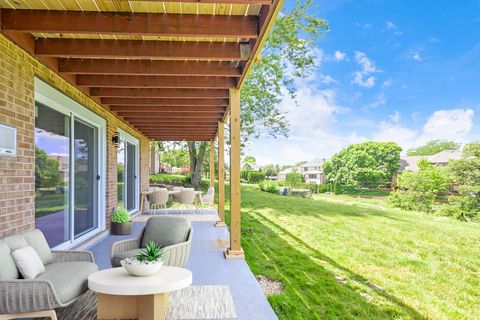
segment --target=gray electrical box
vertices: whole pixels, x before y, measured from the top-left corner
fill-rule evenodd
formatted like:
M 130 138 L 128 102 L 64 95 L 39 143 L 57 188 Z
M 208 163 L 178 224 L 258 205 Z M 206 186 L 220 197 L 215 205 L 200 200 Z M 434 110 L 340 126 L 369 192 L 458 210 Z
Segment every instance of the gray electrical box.
M 15 157 L 16 155 L 16 141 L 17 129 L 8 125 L 0 124 L 0 156 L 6 156 Z

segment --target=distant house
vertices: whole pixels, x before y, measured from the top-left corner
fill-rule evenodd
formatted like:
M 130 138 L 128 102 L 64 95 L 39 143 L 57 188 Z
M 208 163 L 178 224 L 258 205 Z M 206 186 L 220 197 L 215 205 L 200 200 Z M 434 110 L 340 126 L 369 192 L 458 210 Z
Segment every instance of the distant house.
M 324 159 L 316 159 L 314 160 L 309 162 L 301 166 L 300 165 L 299 172 L 303 175 L 305 183 L 309 183 L 324 184 L 325 182 L 325 176 L 323 170 L 323 164 L 324 164 L 326 160 Z
M 461 158 L 462 154 L 462 150 L 445 150 L 431 156 L 405 156 L 400 158 L 400 166 L 399 173 L 405 171 L 414 172 L 419 170 L 418 165 L 418 161 L 422 159 L 427 159 L 431 163 L 435 165 L 443 167 L 448 165 L 450 160 L 457 160 Z
M 280 171 L 277 175 L 277 180 L 281 181 L 285 181 L 286 179 L 286 175 L 290 173 L 297 172 L 298 170 L 298 168 L 287 168 L 287 169 Z

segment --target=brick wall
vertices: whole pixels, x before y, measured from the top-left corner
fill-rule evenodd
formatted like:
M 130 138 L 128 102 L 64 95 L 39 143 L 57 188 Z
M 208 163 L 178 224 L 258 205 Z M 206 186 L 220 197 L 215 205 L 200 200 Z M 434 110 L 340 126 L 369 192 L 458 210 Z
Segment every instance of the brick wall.
M 149 162 L 150 152 L 148 139 L 72 85 L 65 81 L 57 74 L 48 68 L 15 44 L 0 34 L 0 122 L 13 126 L 17 128 L 17 156 L 13 158 L 0 156 L 0 237 L 35 228 L 34 195 L 34 184 L 35 180 L 34 159 L 34 77 L 37 76 L 98 115 L 107 120 L 107 147 L 106 216 L 107 228 L 110 223 L 110 214 L 117 202 L 117 151 L 111 142 L 112 135 L 119 127 L 140 140 L 140 168 L 141 190 L 148 189 Z

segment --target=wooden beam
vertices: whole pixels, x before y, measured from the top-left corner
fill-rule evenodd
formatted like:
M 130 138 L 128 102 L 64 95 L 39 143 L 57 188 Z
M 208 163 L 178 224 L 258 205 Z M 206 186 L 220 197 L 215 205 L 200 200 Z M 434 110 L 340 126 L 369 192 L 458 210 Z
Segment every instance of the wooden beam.
M 225 188 L 224 181 L 225 175 L 224 166 L 225 162 L 224 157 L 224 125 L 223 121 L 219 121 L 218 124 L 217 134 L 218 140 L 218 213 L 220 220 L 214 226 L 221 227 L 226 227 L 225 220 Z
M 228 106 L 228 99 L 185 99 L 163 98 L 140 98 L 136 97 L 118 98 L 107 98 L 109 97 L 101 99 L 102 104 L 106 104 L 111 106 L 125 106 L 129 107 L 138 106 L 152 106 L 156 107 L 163 106 L 188 106 L 205 107 L 207 106 L 224 107 Z
M 180 130 L 193 128 L 194 129 L 206 129 L 215 128 L 215 124 L 203 123 L 192 124 L 190 123 L 179 123 L 173 124 L 161 123 L 155 124 L 157 123 L 148 124 L 150 123 L 140 123 L 136 125 L 136 128 L 143 129 L 156 129 L 160 128 L 171 129 L 180 129 Z
M 102 97 L 127 97 L 131 98 L 135 97 L 142 98 L 177 98 L 204 99 L 218 98 L 223 99 L 228 98 L 228 90 L 218 89 L 207 90 L 205 89 L 165 89 L 157 88 L 153 89 L 149 88 L 91 88 L 89 93 L 93 96 Z
M 116 112 L 119 116 L 131 119 L 131 118 L 142 117 L 146 117 L 147 119 L 168 118 L 179 118 L 181 119 L 186 118 L 211 119 L 215 119 L 223 116 L 223 112 L 206 113 L 202 112 L 175 112 L 170 111 L 166 112 L 133 112 L 135 113 L 127 112 Z
M 249 5 L 253 4 L 270 5 L 272 1 L 270 0 L 170 0 L 167 2 L 180 3 L 188 3 L 209 4 L 240 4 Z M 164 0 L 128 0 L 132 2 L 138 1 L 155 2 L 164 2 Z
M 209 164 L 210 170 L 209 174 L 210 178 L 210 187 L 214 188 L 215 186 L 215 155 L 214 157 L 215 149 L 215 144 L 213 138 L 210 142 L 210 160 Z
M 88 74 L 119 75 L 153 75 L 176 76 L 210 76 L 233 77 L 240 77 L 242 72 L 241 68 L 236 67 L 237 63 L 218 61 L 183 61 L 145 60 L 104 59 L 68 59 L 62 58 L 59 63 L 59 69 L 61 73 Z
M 124 106 L 110 105 L 110 110 L 114 112 L 135 113 L 148 113 L 150 112 L 154 113 L 173 112 L 195 112 L 214 113 L 225 112 L 225 107 L 219 106 Z
M 150 138 L 157 141 L 186 141 L 190 142 L 201 141 L 208 141 L 212 138 L 210 137 L 200 137 L 196 136 L 190 137 L 164 137 L 160 136 L 160 137 L 153 136 L 149 136 L 149 138 Z
M 131 123 L 138 123 L 136 124 L 143 123 L 173 124 L 190 123 L 194 124 L 207 123 L 214 124 L 218 122 L 218 117 L 209 118 L 189 117 L 151 117 L 147 118 L 143 117 L 135 117 L 129 116 L 123 118 Z
M 240 89 L 230 89 L 230 111 L 231 115 L 230 120 L 230 184 L 231 191 L 230 194 L 230 245 L 224 254 L 227 259 L 245 258 L 241 244 L 241 191 L 240 170 L 241 166 L 240 161 L 240 107 Z
M 199 88 L 204 89 L 215 89 L 219 88 L 228 89 L 236 86 L 236 82 L 235 78 L 219 77 L 183 77 L 161 76 L 123 76 L 101 75 L 77 75 L 77 85 L 81 86 L 92 87 L 126 88 L 188 88 L 195 89 Z
M 64 33 L 97 34 L 127 35 L 140 36 L 194 37 L 228 37 L 252 39 L 258 37 L 258 17 L 249 15 L 227 15 L 193 14 L 151 13 L 76 11 L 50 10 L 41 10 L 3 9 L 1 13 L 2 29 L 9 31 L 19 31 L 29 33 Z
M 145 59 L 154 58 L 162 59 L 203 60 L 225 61 L 240 60 L 247 60 L 250 54 L 250 44 L 231 42 L 207 42 L 171 41 L 115 40 L 83 39 L 73 39 L 43 38 L 36 40 L 35 49 L 36 55 L 43 56 L 49 56 L 69 58 L 107 58 L 141 58 Z

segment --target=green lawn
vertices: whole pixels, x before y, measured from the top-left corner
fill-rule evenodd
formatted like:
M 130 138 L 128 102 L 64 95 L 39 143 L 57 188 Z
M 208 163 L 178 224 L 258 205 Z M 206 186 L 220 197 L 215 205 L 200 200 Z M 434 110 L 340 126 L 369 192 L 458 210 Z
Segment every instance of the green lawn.
M 269 300 L 280 319 L 470 319 L 480 319 L 480 224 L 458 222 L 447 218 L 437 217 L 358 205 L 349 205 L 318 199 L 306 199 L 280 196 L 261 192 L 254 186 L 242 186 L 242 242 L 247 261 L 255 274 L 260 274 L 283 281 L 285 288 L 282 294 L 270 296 Z

